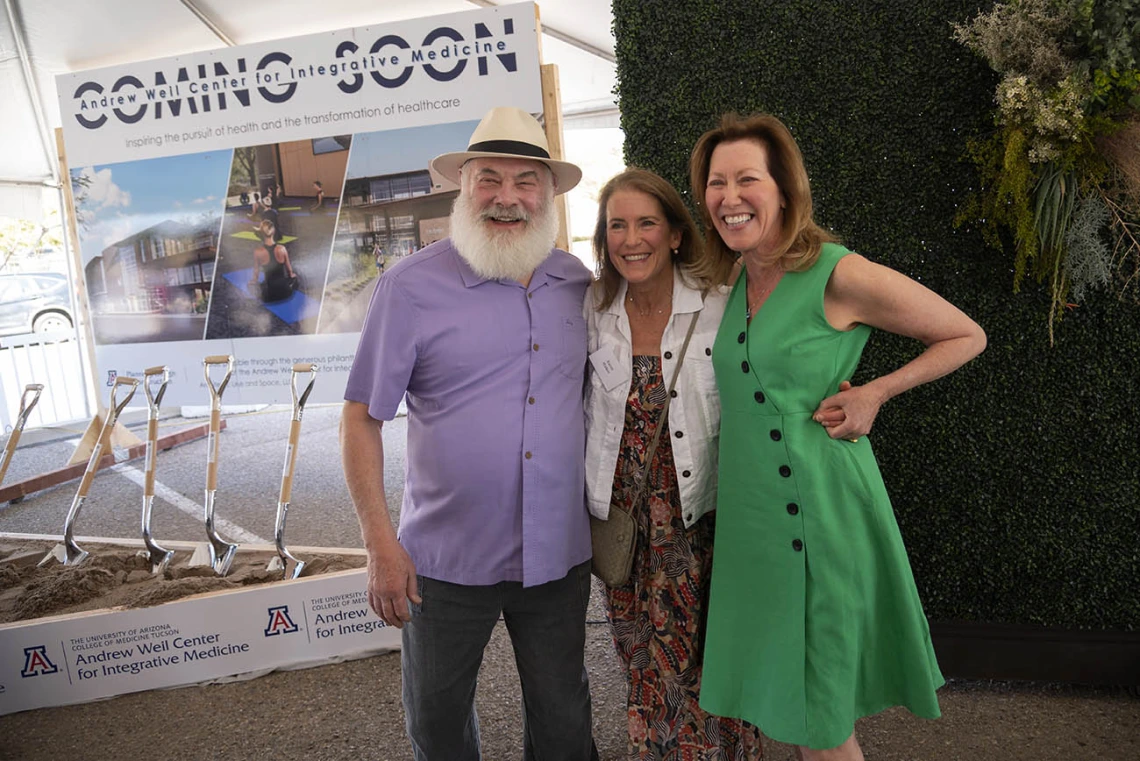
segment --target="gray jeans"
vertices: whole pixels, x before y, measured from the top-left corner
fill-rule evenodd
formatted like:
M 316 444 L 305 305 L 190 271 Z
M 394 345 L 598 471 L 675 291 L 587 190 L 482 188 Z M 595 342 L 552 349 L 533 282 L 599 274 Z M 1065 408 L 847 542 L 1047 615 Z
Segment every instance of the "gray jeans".
M 584 666 L 585 614 L 590 592 L 590 562 L 574 567 L 564 578 L 526 589 L 517 581 L 485 586 L 458 585 L 418 576 L 421 605 L 413 606 L 413 618 L 402 630 L 403 701 L 406 715 L 406 725 L 416 761 L 480 761 L 479 723 L 474 702 L 477 678 L 486 644 L 501 613 L 511 640 L 520 677 L 523 701 L 524 761 L 587 761 L 598 758 L 592 738 L 591 702 L 587 675 Z

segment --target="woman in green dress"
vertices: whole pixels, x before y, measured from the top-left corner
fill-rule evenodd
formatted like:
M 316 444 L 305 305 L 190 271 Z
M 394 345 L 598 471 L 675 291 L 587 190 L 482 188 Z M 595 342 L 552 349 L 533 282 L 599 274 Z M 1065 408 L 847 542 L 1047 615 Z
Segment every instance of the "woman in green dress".
M 983 330 L 958 309 L 910 278 L 846 250 L 813 221 L 811 195 L 803 159 L 788 129 L 773 116 L 726 116 L 697 142 L 690 161 L 691 180 L 711 248 L 738 255 L 743 270 L 731 293 L 712 353 L 722 408 L 716 536 L 701 705 L 711 713 L 748 720 L 773 739 L 796 746 L 800 759 L 856 761 L 864 758 L 854 735 L 854 720 L 898 704 L 928 719 L 940 715 L 935 692 L 943 683 L 904 547 L 868 438 L 881 404 L 904 391 L 953 371 L 985 349 Z M 849 383 L 872 327 L 915 338 L 928 348 L 899 369 L 856 387 Z

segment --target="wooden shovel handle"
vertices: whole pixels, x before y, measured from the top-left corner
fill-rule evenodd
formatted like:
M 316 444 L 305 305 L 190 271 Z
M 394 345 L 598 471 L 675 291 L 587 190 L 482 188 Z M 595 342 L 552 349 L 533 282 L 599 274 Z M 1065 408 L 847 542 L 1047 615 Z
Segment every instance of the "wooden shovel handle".
M 88 465 L 81 480 L 79 488 L 77 493 L 77 497 L 84 498 L 87 496 L 92 482 L 104 453 L 103 437 L 101 436 L 99 441 L 95 445 L 88 461 Z
M 295 419 L 291 421 L 286 459 L 279 498 L 279 502 L 285 503 L 290 501 L 292 484 L 293 480 L 299 440 L 301 421 Z
M 149 497 L 154 495 L 154 490 L 156 463 L 156 452 L 157 440 L 158 420 L 154 418 L 148 419 L 147 429 L 145 471 L 144 478 L 144 496 Z
M 16 448 L 21 435 L 21 428 L 14 428 L 11 433 L 5 447 L 2 462 L 0 462 L 0 483 L 2 483 Z
M 210 416 L 208 450 L 208 461 L 206 491 L 214 491 L 217 487 L 217 480 L 219 445 L 219 440 L 221 413 L 220 409 L 212 409 Z

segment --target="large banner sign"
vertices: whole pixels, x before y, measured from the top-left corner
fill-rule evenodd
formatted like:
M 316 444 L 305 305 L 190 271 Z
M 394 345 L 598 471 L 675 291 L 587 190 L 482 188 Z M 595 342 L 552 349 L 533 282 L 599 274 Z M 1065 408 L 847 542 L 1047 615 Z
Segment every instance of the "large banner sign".
M 233 354 L 236 368 L 224 401 L 235 404 L 289 402 L 290 369 L 295 362 L 316 362 L 322 371 L 312 401 L 340 401 L 367 305 L 379 277 L 399 259 L 448 234 L 450 207 L 458 188 L 428 170 L 432 156 L 464 148 L 475 124 L 491 106 L 511 105 L 539 115 L 542 103 L 534 3 L 524 3 L 224 49 L 70 74 L 58 78 L 64 138 L 80 232 L 81 259 L 101 381 L 111 384 L 119 374 L 142 378 L 144 369 L 165 363 L 172 372 L 166 403 L 198 406 L 208 401 L 201 360 L 208 355 Z

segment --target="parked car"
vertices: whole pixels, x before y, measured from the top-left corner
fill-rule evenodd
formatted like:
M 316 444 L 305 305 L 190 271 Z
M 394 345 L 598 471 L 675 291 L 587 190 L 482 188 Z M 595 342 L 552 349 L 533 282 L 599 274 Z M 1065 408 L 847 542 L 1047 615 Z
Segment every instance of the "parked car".
M 58 273 L 0 274 L 0 336 L 32 332 L 40 333 L 57 330 L 70 330 L 74 325 L 71 307 L 68 278 Z

